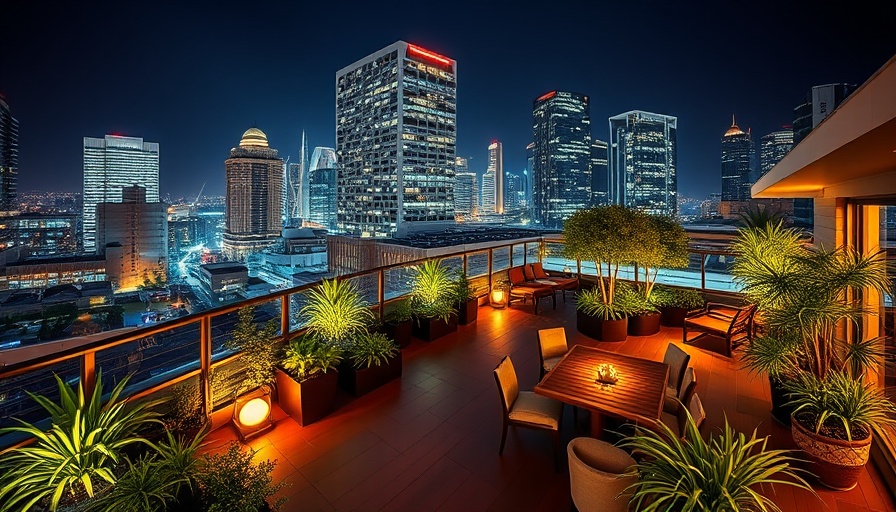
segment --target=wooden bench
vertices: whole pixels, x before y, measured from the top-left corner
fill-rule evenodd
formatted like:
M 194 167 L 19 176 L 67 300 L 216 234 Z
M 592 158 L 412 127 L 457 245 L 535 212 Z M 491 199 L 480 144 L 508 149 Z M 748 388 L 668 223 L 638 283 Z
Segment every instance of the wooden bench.
M 683 342 L 689 344 L 702 337 L 708 335 L 722 338 L 726 341 L 727 355 L 731 358 L 732 351 L 742 343 L 752 341 L 753 331 L 752 320 L 756 310 L 756 305 L 738 307 L 716 303 L 708 303 L 703 311 L 686 318 L 683 327 Z M 702 333 L 688 341 L 688 331 L 689 331 Z

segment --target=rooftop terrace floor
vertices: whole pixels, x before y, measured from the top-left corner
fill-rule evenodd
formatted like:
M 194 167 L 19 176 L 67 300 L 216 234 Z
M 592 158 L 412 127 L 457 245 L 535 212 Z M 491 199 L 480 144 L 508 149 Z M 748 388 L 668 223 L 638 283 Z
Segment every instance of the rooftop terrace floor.
M 479 321 L 431 344 L 415 340 L 403 353 L 404 377 L 356 400 L 342 394 L 338 409 L 327 418 L 303 428 L 275 406 L 275 429 L 249 442 L 259 460 L 276 459 L 275 479 L 291 484 L 277 496 L 290 496 L 283 510 L 508 511 L 565 511 L 570 509 L 569 479 L 564 448 L 562 473 L 554 473 L 550 435 L 538 431 L 510 428 L 503 457 L 498 455 L 502 421 L 501 405 L 492 370 L 504 355 L 511 354 L 522 388 L 532 390 L 538 379 L 537 329 L 565 326 L 570 345 L 578 343 L 660 361 L 669 342 L 681 342 L 681 329 L 666 328 L 652 337 L 630 337 L 622 343 L 599 343 L 578 333 L 575 328 L 575 302 L 558 300 L 556 312 L 545 306 L 537 317 L 527 305 L 498 311 L 486 306 L 479 309 Z M 767 379 L 752 379 L 734 360 L 694 346 L 685 346 L 698 377 L 697 393 L 701 396 L 708 416 L 703 433 L 717 432 L 726 416 L 735 428 L 746 433 L 758 427 L 760 435 L 771 435 L 774 448 L 793 448 L 789 429 L 771 419 Z M 896 510 L 896 506 L 878 470 L 870 462 L 854 490 L 837 493 L 816 485 L 821 502 L 808 492 L 787 487 L 776 488 L 773 500 L 785 511 L 839 512 Z M 588 431 L 585 424 L 573 425 L 571 407 L 566 407 L 561 434 L 563 443 Z M 237 435 L 229 425 L 210 433 L 208 450 L 219 451 Z

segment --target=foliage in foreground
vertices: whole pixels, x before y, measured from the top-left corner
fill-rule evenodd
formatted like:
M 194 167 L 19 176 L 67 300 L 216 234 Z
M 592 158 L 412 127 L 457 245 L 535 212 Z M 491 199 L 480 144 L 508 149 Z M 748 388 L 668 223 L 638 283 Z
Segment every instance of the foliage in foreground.
M 749 439 L 742 433 L 735 432 L 726 421 L 721 434 L 704 440 L 688 411 L 684 440 L 664 424 L 659 423 L 656 431 L 637 427 L 635 435 L 624 440 L 620 446 L 632 450 L 640 462 L 628 470 L 640 479 L 628 489 L 633 493 L 630 501 L 635 510 L 647 512 L 672 510 L 686 512 L 694 511 L 707 512 L 751 510 L 781 512 L 773 501 L 759 492 L 765 486 L 770 484 L 789 485 L 815 492 L 790 464 L 796 460 L 783 450 L 767 450 L 768 437 L 758 438 L 755 429 Z
M 258 512 L 268 498 L 285 486 L 285 482 L 274 484 L 272 474 L 276 463 L 269 461 L 253 463 L 254 450 L 241 451 L 238 443 L 232 442 L 225 453 L 203 457 L 204 468 L 198 478 L 198 484 L 206 506 L 204 510 L 211 512 Z M 281 499 L 272 508 L 277 509 L 285 499 Z
M 335 368 L 342 359 L 342 352 L 339 347 L 321 342 L 309 336 L 304 336 L 292 339 L 285 350 L 281 365 L 283 369 L 299 382 L 306 380 L 318 374 L 323 373 Z

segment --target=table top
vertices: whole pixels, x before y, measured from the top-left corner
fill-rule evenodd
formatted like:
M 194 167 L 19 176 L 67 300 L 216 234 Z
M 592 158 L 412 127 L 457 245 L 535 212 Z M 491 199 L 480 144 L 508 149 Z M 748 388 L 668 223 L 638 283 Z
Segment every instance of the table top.
M 536 393 L 574 405 L 619 416 L 633 421 L 656 420 L 660 418 L 664 400 L 669 367 L 664 363 L 634 357 L 575 344 L 534 389 Z M 615 367 L 619 375 L 617 383 L 610 385 L 596 383 L 596 366 L 601 363 L 609 363 Z

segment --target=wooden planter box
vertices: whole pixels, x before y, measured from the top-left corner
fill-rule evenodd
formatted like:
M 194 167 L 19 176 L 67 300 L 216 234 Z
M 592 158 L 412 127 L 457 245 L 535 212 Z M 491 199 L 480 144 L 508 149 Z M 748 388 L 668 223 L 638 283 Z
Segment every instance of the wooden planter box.
M 474 298 L 465 303 L 457 305 L 458 313 L 458 323 L 461 325 L 466 325 L 475 322 L 478 316 L 478 298 Z
M 587 336 L 600 341 L 613 342 L 624 341 L 627 337 L 628 323 L 628 319 L 624 318 L 619 320 L 609 320 L 605 321 L 601 318 L 585 314 L 577 310 L 577 330 Z
M 399 348 L 404 348 L 410 345 L 413 331 L 413 319 L 409 319 L 404 321 L 396 323 L 386 323 L 381 325 L 378 329 L 378 331 L 384 334 L 398 344 Z
M 813 464 L 807 469 L 818 477 L 819 483 L 835 490 L 846 491 L 854 488 L 869 458 L 872 439 L 871 434 L 866 439 L 849 441 L 831 438 L 817 434 L 800 423 L 796 417 L 792 417 L 791 422 L 792 435 L 796 444 Z
M 458 319 L 457 315 L 450 315 L 448 322 L 435 318 L 417 318 L 413 324 L 413 335 L 421 340 L 429 342 L 437 339 L 457 331 L 458 325 Z
M 679 307 L 660 307 L 661 318 L 660 321 L 661 325 L 669 327 L 677 327 L 682 328 L 684 325 L 684 321 L 690 309 Z
M 628 334 L 634 336 L 649 336 L 657 334 L 660 330 L 661 314 L 657 312 L 639 315 L 635 315 L 628 318 L 628 327 L 627 325 Z
M 349 359 L 343 360 L 339 367 L 339 387 L 356 397 L 361 396 L 393 380 L 402 377 L 402 359 L 400 351 L 387 364 L 360 369 L 355 369 Z
M 279 367 L 276 371 L 276 379 L 278 402 L 281 408 L 302 426 L 308 425 L 328 415 L 334 410 L 338 388 L 337 383 L 339 379 L 337 370 L 331 370 L 301 382 L 296 381 Z

